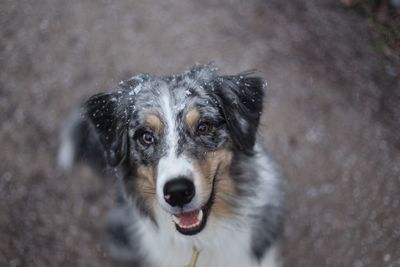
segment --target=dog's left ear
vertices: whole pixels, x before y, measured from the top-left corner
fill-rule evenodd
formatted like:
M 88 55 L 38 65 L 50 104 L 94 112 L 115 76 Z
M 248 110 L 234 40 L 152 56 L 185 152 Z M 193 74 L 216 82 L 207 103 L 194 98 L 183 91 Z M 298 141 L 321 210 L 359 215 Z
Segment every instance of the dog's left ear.
M 214 83 L 214 92 L 221 107 L 234 144 L 240 150 L 248 154 L 252 153 L 256 138 L 256 134 L 263 107 L 264 87 L 264 82 L 262 78 L 245 75 L 238 75 L 236 76 L 225 76 L 217 77 Z

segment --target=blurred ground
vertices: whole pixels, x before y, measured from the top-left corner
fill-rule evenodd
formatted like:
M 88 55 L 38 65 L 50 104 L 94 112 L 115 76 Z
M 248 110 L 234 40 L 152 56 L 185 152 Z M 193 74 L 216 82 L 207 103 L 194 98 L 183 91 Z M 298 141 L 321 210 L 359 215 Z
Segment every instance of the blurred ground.
M 60 0 L 4 1 L 0 3 L 0 239 L 0 266 L 113 266 L 101 248 L 102 222 L 113 201 L 112 182 L 104 182 L 83 166 L 68 175 L 59 175 L 54 163 L 58 130 L 69 111 L 77 105 L 83 97 L 110 88 L 119 81 L 139 72 L 167 74 L 181 71 L 196 62 L 205 63 L 213 61 L 227 74 L 255 68 L 268 80 L 269 90 L 260 135 L 273 155 L 281 164 L 287 177 L 287 213 L 284 248 L 285 266 L 400 266 L 400 122 L 400 98 L 399 59 L 383 57 L 371 44 L 371 35 L 363 17 L 341 5 L 340 1 L 297 0 L 289 1 L 272 0 L 266 1 L 182 1 L 64 1 Z

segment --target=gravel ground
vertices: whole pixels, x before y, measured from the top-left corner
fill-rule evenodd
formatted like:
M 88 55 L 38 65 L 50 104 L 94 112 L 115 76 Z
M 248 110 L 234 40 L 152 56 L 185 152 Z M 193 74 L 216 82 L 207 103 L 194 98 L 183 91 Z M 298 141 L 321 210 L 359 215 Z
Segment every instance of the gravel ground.
M 100 179 L 85 166 L 80 166 L 67 175 L 57 172 L 55 160 L 59 129 L 68 113 L 81 102 L 82 98 L 107 89 L 138 72 L 166 74 L 182 71 L 196 62 L 202 63 L 215 62 L 225 74 L 256 68 L 268 82 L 269 88 L 260 136 L 273 156 L 282 166 L 287 178 L 287 209 L 284 246 L 285 266 L 400 266 L 400 85 L 398 59 L 388 60 L 374 50 L 366 20 L 351 10 L 345 9 L 337 0 L 249 1 L 137 1 L 64 1 L 60 0 L 12 1 L 3 0 L 0 4 L 0 226 L 0 266 L 114 266 L 101 247 L 103 221 L 113 202 L 112 178 L 107 181 Z

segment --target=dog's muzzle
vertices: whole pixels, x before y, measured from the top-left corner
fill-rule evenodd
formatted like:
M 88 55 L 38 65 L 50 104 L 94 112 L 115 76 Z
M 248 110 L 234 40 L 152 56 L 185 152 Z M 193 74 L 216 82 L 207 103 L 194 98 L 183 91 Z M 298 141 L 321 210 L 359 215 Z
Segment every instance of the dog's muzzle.
M 214 201 L 216 191 L 215 187 L 219 168 L 219 165 L 212 180 L 212 189 L 209 197 L 206 203 L 202 206 L 194 210 L 188 211 L 183 211 L 179 213 L 172 214 L 172 218 L 175 224 L 177 231 L 184 235 L 195 235 L 201 232 L 205 228 L 209 214 L 210 214 L 211 207 Z M 180 178 L 169 181 L 165 184 L 163 192 L 164 192 L 164 198 L 167 203 L 173 207 L 177 207 L 182 208 L 192 200 L 196 193 L 194 184 L 191 180 L 184 178 Z

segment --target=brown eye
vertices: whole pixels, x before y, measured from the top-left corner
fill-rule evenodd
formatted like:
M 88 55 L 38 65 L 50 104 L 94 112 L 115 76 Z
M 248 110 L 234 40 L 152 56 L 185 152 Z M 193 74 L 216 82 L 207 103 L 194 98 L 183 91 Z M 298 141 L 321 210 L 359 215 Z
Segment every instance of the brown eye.
M 144 132 L 141 137 L 141 140 L 144 145 L 149 145 L 153 143 L 154 143 L 155 140 L 153 135 L 151 134 L 153 133 L 148 132 Z
M 207 122 L 200 122 L 197 127 L 197 132 L 200 134 L 204 134 L 208 133 L 211 129 L 211 125 Z

